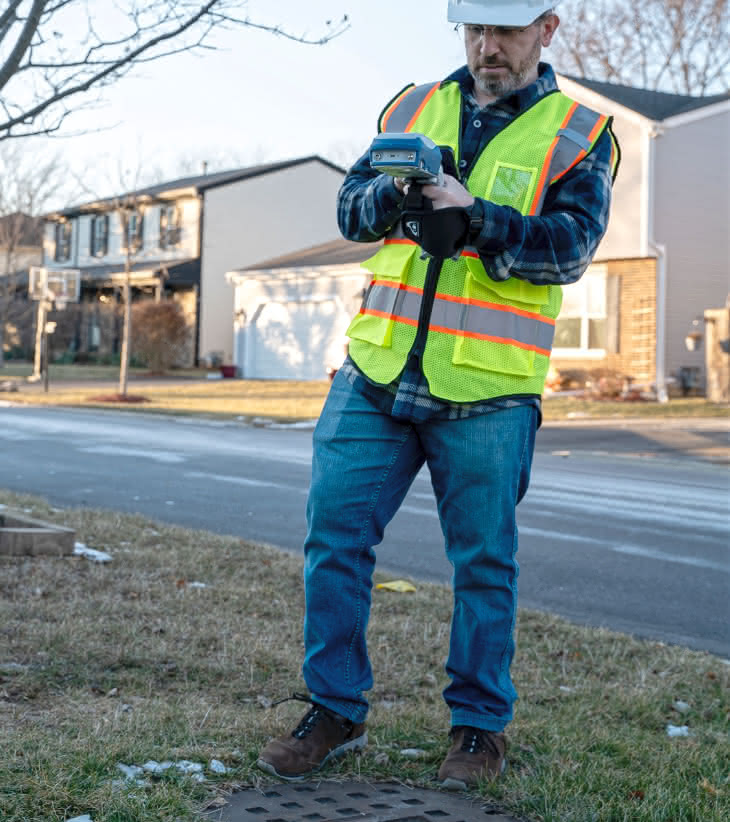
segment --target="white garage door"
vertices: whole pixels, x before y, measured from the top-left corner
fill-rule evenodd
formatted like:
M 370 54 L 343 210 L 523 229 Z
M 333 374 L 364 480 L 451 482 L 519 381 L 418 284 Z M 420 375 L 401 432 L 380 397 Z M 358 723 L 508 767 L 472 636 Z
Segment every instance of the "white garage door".
M 327 364 L 338 363 L 343 359 L 343 337 L 350 319 L 338 301 L 332 300 L 306 302 L 270 302 L 260 307 L 246 328 L 245 338 L 244 373 L 248 378 L 277 379 L 325 379 Z

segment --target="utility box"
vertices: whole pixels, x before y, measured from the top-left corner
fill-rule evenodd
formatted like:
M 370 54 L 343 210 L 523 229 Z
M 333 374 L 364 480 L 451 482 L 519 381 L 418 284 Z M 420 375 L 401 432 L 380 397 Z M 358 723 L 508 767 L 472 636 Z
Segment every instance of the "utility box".
M 730 403 L 730 297 L 725 308 L 704 310 L 705 330 L 706 390 L 706 397 L 709 401 L 717 403 Z
M 63 556 L 73 554 L 75 543 L 75 530 L 27 517 L 12 511 L 2 511 L 0 515 L 0 556 Z

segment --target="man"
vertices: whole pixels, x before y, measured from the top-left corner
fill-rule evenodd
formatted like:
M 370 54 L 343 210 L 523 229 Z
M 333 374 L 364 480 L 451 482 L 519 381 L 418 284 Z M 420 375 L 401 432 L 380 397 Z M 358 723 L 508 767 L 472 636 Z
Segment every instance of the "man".
M 439 83 L 405 89 L 384 109 L 379 130 L 422 133 L 454 152 L 457 173 L 422 189 L 433 208 L 410 213 L 407 182 L 374 172 L 366 154 L 348 173 L 338 199 L 339 223 L 345 238 L 367 242 L 385 238 L 383 248 L 365 264 L 375 275 L 349 331 L 349 356 L 337 374 L 314 435 L 313 478 L 307 510 L 309 530 L 305 546 L 305 656 L 303 671 L 311 708 L 291 734 L 273 741 L 260 753 L 259 767 L 284 779 L 305 779 L 333 757 L 365 747 L 366 692 L 373 684 L 365 641 L 376 546 L 424 461 L 430 470 L 448 556 L 453 565 L 454 608 L 444 697 L 451 714 L 451 748 L 437 775 L 445 788 L 465 789 L 501 773 L 505 765 L 505 730 L 517 695 L 510 679 L 518 570 L 515 508 L 527 489 L 544 382 L 563 285 L 576 281 L 587 268 L 606 228 L 617 149 L 607 119 L 559 94 L 553 70 L 538 59 L 560 25 L 551 0 L 450 0 L 449 20 L 463 26 L 467 65 Z M 445 238 L 458 252 L 453 256 L 434 251 Z

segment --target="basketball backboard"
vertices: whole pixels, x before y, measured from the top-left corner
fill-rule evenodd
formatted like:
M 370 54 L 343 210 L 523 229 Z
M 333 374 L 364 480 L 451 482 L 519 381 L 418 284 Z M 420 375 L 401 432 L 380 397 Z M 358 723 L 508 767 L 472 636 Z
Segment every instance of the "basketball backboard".
M 71 302 L 78 302 L 80 295 L 81 279 L 79 270 L 71 269 L 51 269 L 40 266 L 32 266 L 29 271 L 29 295 L 32 300 L 39 300 L 46 299 L 62 305 Z

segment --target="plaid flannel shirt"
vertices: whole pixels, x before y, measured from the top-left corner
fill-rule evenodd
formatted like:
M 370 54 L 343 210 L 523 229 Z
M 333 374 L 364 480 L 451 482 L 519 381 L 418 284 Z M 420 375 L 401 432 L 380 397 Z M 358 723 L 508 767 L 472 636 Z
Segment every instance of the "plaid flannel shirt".
M 607 226 L 612 188 L 612 142 L 606 130 L 599 139 L 592 152 L 549 188 L 540 216 L 525 216 L 514 209 L 484 200 L 484 227 L 474 243 L 489 276 L 497 281 L 517 277 L 538 285 L 565 285 L 577 281 L 589 265 Z M 411 357 L 400 377 L 387 387 L 371 383 L 348 357 L 341 368 L 348 380 L 382 410 L 400 418 L 418 421 L 430 418 L 458 419 L 526 403 L 540 409 L 540 398 L 533 395 L 524 397 L 512 396 L 470 403 L 450 403 L 433 397 L 430 393 L 418 359 Z M 400 218 L 404 198 L 395 187 L 393 179 L 371 169 L 367 151 L 349 171 L 339 193 L 337 207 L 338 223 L 343 236 L 352 241 L 371 242 L 381 239 Z M 458 82 L 462 93 L 461 151 L 460 170 L 464 171 L 489 142 L 518 116 L 541 98 L 558 89 L 554 72 L 548 64 L 540 63 L 537 80 L 481 109 L 473 96 L 473 80 L 466 65 L 456 71 L 443 82 Z

